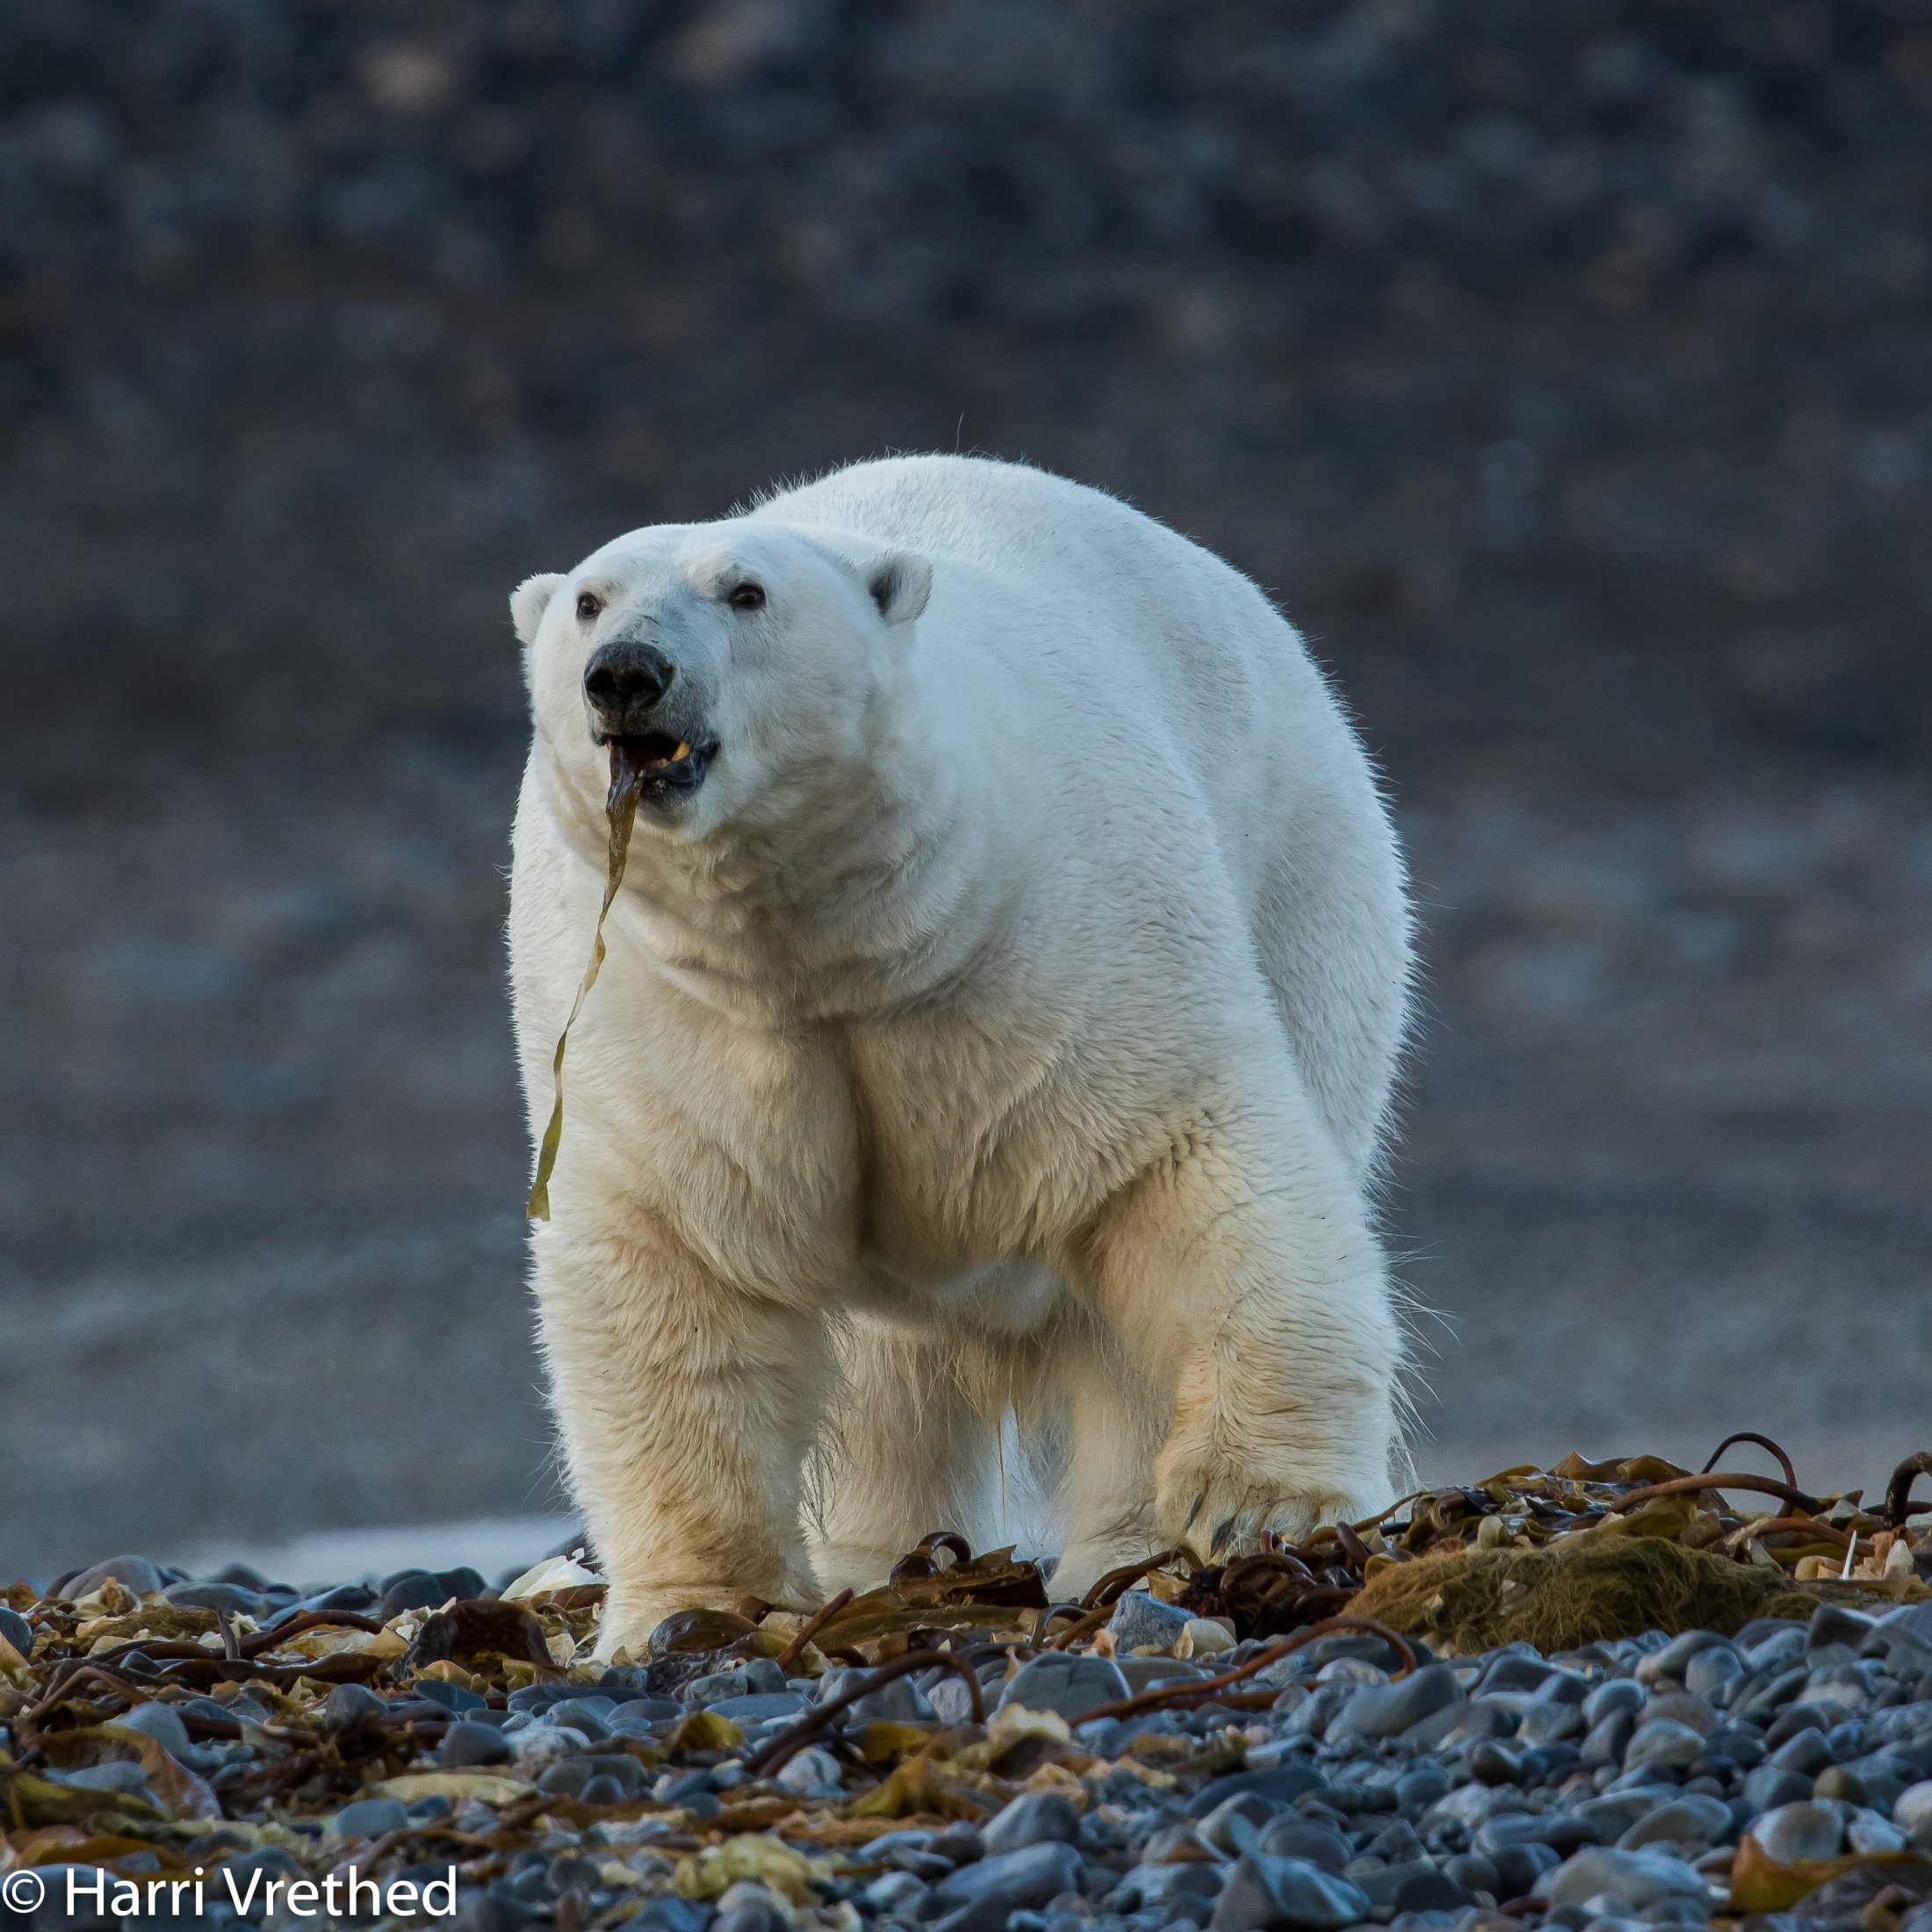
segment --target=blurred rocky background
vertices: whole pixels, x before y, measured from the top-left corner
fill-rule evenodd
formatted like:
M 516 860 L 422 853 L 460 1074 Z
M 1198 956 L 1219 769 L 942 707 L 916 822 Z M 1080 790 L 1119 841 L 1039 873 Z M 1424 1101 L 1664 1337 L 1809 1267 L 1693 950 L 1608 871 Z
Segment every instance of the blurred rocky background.
M 1388 775 L 1415 861 L 1430 974 L 1390 1231 L 1425 1318 L 1424 1467 L 1448 1475 L 1582 1449 L 1703 1455 L 1734 1426 L 1785 1437 L 1807 1482 L 1868 1482 L 1923 1438 L 1932 1365 L 1932 28 L 1920 0 L 13 0 L 0 15 L 0 559 L 6 696 L 0 734 L 0 1570 L 47 1573 L 105 1553 L 558 1508 L 520 1276 L 524 1152 L 500 961 L 504 856 L 524 723 L 505 591 L 633 523 L 717 514 L 770 479 L 893 448 L 959 448 L 1029 458 L 1129 495 L 1267 583 L 1338 674 Z

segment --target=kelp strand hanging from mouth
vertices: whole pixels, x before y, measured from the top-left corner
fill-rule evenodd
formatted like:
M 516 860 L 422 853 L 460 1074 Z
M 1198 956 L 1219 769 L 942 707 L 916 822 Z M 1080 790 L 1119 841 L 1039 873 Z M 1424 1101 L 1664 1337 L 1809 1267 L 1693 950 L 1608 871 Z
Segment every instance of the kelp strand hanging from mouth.
M 568 1038 L 598 977 L 606 955 L 603 927 L 623 879 L 645 770 L 622 739 L 610 744 L 610 781 L 606 804 L 609 828 L 605 887 L 595 929 L 590 956 L 568 1016 L 558 1039 L 553 1057 L 553 1106 L 540 1145 L 526 1210 L 530 1220 L 547 1222 L 550 1218 L 549 1186 L 560 1143 L 564 1116 L 563 1069 Z

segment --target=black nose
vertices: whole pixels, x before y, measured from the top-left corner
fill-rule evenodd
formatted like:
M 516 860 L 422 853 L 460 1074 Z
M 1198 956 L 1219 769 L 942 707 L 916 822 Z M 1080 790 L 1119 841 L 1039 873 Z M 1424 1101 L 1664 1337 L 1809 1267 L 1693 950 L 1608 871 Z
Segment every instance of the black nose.
M 601 645 L 590 657 L 583 678 L 584 689 L 590 704 L 601 713 L 613 717 L 646 713 L 660 700 L 674 677 L 674 667 L 665 653 L 641 641 L 617 639 Z

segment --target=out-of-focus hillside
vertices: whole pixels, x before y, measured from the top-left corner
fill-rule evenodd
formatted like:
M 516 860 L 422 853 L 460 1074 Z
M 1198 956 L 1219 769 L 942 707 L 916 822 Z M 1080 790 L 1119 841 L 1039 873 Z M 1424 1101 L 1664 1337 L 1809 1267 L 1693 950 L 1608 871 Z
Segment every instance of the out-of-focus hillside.
M 1690 1454 L 1744 1423 L 1791 1435 L 1820 1482 L 1904 1453 L 1932 1361 L 1932 31 L 1914 4 L 1362 0 L 1265 9 L 1226 0 L 378 4 L 378 0 L 17 0 L 0 18 L 0 533 L 9 703 L 0 709 L 0 1564 L 53 1568 L 117 1544 L 543 1506 L 545 1433 L 518 1280 L 523 1132 L 510 1070 L 497 930 L 523 714 L 503 593 L 632 523 L 712 515 L 772 478 L 898 446 L 1022 455 L 1132 496 L 1268 583 L 1339 675 L 1389 776 L 1416 860 L 1431 974 L 1391 1225 L 1436 1348 L 1433 1470 L 1633 1445 Z

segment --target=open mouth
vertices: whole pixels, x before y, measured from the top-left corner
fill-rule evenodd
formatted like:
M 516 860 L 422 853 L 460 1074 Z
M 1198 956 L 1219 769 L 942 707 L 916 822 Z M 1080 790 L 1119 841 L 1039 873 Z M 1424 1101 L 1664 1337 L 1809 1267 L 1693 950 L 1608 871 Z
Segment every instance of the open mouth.
M 696 789 L 718 747 L 715 740 L 697 745 L 667 733 L 647 732 L 612 737 L 607 740 L 613 754 L 613 778 L 617 778 L 620 768 L 636 785 L 641 797 L 661 797 L 673 792 L 688 793 Z

